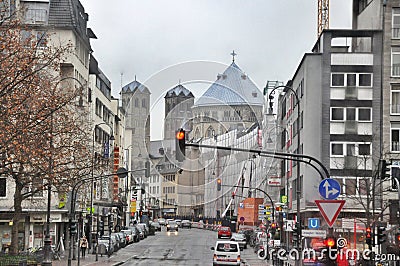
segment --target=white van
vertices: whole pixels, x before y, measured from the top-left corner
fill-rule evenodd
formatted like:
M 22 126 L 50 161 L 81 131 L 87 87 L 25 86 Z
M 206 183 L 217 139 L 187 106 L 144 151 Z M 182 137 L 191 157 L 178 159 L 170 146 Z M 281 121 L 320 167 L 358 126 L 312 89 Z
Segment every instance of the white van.
M 213 265 L 240 265 L 241 261 L 239 244 L 237 242 L 231 241 L 217 241 L 215 247 L 212 247 L 211 250 L 214 250 L 213 261 Z

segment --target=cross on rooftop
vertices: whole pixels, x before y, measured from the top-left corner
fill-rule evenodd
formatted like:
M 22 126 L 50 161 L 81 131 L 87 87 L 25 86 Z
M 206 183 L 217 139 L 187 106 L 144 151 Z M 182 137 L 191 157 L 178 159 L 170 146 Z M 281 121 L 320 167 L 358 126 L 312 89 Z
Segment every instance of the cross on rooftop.
M 231 54 L 229 55 L 232 55 L 232 62 L 235 62 L 235 56 L 237 55 L 234 50 L 233 50 Z

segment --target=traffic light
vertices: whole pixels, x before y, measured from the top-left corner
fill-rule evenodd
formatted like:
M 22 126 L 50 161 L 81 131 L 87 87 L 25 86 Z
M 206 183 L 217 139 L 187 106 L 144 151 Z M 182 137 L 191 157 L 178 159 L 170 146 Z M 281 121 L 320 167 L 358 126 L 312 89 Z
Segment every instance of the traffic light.
M 384 244 L 382 243 L 386 242 L 386 233 L 385 235 L 386 228 L 384 226 L 378 225 L 377 228 L 377 243 L 380 244 Z
M 185 145 L 186 137 L 186 133 L 181 127 L 176 133 L 176 160 L 180 162 L 183 162 L 185 158 Z
M 221 184 L 222 182 L 220 178 L 218 178 L 217 181 L 217 191 L 221 191 Z
M 113 225 L 114 223 L 112 215 L 109 215 L 108 218 L 108 224 L 110 231 L 113 227 Z
M 277 224 L 275 223 L 271 223 L 270 230 L 271 235 L 274 236 L 276 234 Z
M 373 237 L 371 227 L 367 227 L 366 230 L 366 234 L 365 239 L 366 243 L 368 246 L 372 246 L 372 241 Z
M 76 235 L 77 233 L 77 224 L 75 220 L 73 221 L 71 221 L 70 226 L 70 234 L 72 235 Z
M 395 236 L 395 243 L 397 247 L 400 247 L 400 233 L 396 233 Z
M 148 178 L 150 177 L 150 163 L 151 162 L 147 161 L 145 163 L 145 177 Z
M 380 177 L 381 179 L 385 179 L 390 177 L 390 164 L 391 166 L 390 162 L 385 161 L 387 160 L 380 159 L 381 173 Z
M 336 239 L 332 237 L 329 237 L 325 239 L 325 243 L 326 247 L 331 248 L 331 249 L 335 248 L 336 244 Z
M 98 232 L 100 236 L 103 236 L 104 234 L 104 222 L 102 218 L 98 219 Z
M 299 245 L 301 237 L 301 227 L 300 223 L 297 222 L 295 225 L 295 228 L 293 230 L 293 242 L 296 244 L 294 245 Z

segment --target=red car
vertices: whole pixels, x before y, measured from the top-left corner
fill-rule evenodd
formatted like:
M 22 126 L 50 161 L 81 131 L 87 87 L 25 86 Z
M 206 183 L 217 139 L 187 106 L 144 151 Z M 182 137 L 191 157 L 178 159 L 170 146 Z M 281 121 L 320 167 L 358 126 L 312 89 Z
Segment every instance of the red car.
M 230 227 L 223 227 L 225 226 L 218 228 L 218 238 L 227 237 L 227 238 L 231 238 L 232 234 Z

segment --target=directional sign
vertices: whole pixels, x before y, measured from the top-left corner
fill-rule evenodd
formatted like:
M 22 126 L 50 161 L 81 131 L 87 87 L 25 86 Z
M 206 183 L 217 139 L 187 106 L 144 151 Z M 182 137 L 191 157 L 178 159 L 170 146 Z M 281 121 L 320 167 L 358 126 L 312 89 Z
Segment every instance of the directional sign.
M 319 192 L 321 196 L 325 199 L 329 200 L 333 200 L 337 198 L 340 195 L 341 189 L 339 182 L 334 179 L 332 179 L 328 178 L 330 179 L 325 179 L 320 182 L 319 188 Z
M 308 228 L 311 229 L 318 229 L 320 226 L 320 219 L 318 218 L 309 218 L 308 221 Z
M 305 237 L 316 237 L 325 238 L 326 236 L 326 231 L 324 230 L 315 230 L 309 229 L 305 229 L 303 230 L 302 231 L 302 236 Z
M 322 215 L 329 226 L 330 227 L 332 227 L 345 203 L 345 200 L 315 200 L 315 202 L 319 209 Z

